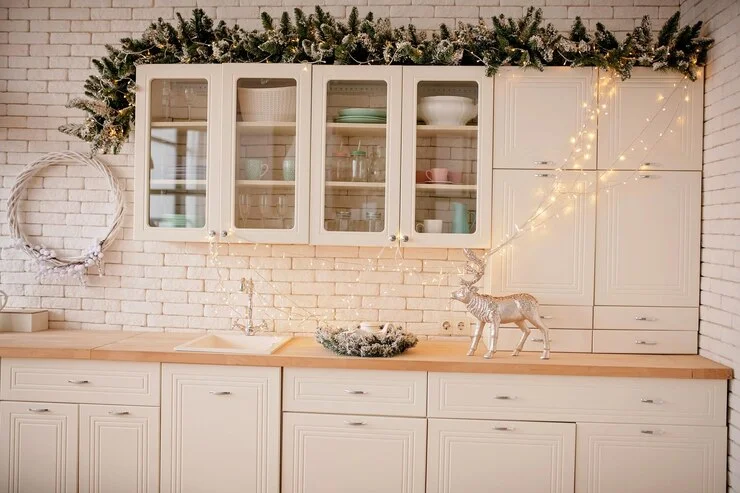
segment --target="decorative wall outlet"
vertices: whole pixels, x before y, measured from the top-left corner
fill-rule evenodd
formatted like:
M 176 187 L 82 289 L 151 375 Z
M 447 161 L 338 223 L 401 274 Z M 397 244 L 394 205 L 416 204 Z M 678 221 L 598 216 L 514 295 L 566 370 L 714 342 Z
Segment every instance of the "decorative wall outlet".
M 440 334 L 445 335 L 468 335 L 470 330 L 470 321 L 466 319 L 463 318 L 459 319 L 453 319 L 442 321 L 440 329 Z

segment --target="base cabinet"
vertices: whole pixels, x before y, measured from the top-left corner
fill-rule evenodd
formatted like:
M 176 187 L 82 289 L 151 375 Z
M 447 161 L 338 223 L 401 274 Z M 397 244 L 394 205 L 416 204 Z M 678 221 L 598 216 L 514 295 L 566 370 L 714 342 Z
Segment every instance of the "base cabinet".
M 295 413 L 283 413 L 283 466 L 282 493 L 373 493 L 382 492 L 405 493 L 424 493 L 424 480 L 426 436 L 426 419 L 366 416 Z
M 726 473 L 727 434 L 726 427 L 661 426 L 619 424 L 579 424 L 577 426 L 576 493 L 653 493 L 660 492 L 683 493 L 720 493 L 725 491 Z
M 428 431 L 429 439 L 427 462 L 427 493 L 456 493 L 477 492 L 504 493 L 527 492 L 550 493 L 573 493 L 573 488 L 576 429 L 575 424 L 571 423 L 430 419 Z
M 40 492 L 73 493 L 77 492 L 78 404 L 66 404 L 30 402 L 0 402 L 0 493 L 35 493 Z
M 233 367 L 196 365 L 164 364 L 162 371 L 162 429 L 161 492 L 212 493 L 279 493 L 280 432 L 280 368 Z
M 160 422 L 159 407 L 89 405 L 80 405 L 79 478 L 79 492 L 84 493 L 148 493 L 157 492 L 159 487 L 159 428 Z

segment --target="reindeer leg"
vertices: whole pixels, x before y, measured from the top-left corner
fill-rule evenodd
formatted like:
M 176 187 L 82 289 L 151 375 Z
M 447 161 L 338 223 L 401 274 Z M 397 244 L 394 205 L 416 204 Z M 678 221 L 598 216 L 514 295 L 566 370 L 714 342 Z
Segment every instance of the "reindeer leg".
M 472 338 L 472 342 L 468 352 L 466 356 L 472 356 L 474 355 L 480 340 L 483 331 L 486 323 L 480 320 Z
M 497 343 L 498 339 L 499 331 L 500 318 L 496 316 L 491 324 L 491 331 L 488 338 L 488 352 L 483 357 L 487 359 L 491 359 L 496 350 Z
M 537 312 L 535 312 L 527 319 L 542 332 L 544 343 L 544 348 L 540 359 L 545 359 L 545 360 L 550 358 L 550 346 L 549 329 L 542 320 Z
M 529 336 L 531 331 L 524 320 L 522 320 L 516 323 L 522 332 L 522 336 L 518 344 L 512 354 L 512 356 L 518 356 L 522 349 L 526 341 Z

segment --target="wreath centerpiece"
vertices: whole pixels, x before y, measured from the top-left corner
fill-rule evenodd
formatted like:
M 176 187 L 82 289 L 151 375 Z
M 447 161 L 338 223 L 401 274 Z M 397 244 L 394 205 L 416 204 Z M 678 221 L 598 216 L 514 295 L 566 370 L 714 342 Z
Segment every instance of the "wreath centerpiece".
M 369 330 L 357 326 L 346 328 L 341 328 L 330 326 L 320 326 L 317 330 L 315 336 L 316 341 L 328 349 L 338 354 L 349 356 L 370 357 L 391 357 L 400 354 L 418 343 L 418 338 L 413 334 L 405 331 L 402 326 L 387 323 L 379 331 Z

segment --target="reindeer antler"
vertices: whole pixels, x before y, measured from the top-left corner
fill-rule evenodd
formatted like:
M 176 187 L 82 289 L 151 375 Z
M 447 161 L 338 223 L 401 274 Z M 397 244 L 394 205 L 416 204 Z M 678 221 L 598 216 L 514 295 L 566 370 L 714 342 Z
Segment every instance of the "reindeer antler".
M 461 285 L 469 287 L 478 282 L 484 274 L 485 266 L 485 262 L 475 254 L 473 250 L 465 248 L 463 252 L 468 261 L 465 266 L 465 274 L 472 274 L 474 276 L 472 280 L 466 280 L 461 277 L 460 282 Z

